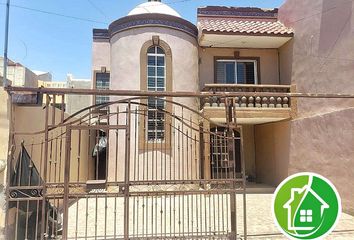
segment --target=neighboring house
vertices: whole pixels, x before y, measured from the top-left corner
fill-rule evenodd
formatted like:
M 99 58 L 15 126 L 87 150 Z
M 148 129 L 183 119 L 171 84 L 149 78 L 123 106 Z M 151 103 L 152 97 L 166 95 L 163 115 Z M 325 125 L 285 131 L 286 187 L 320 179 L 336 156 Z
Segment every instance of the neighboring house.
M 354 56 L 354 35 L 353 28 L 354 18 L 353 11 L 354 1 L 310 0 L 287 0 L 279 9 L 279 20 L 293 29 L 296 37 L 280 49 L 281 66 L 281 76 L 287 83 L 296 84 L 297 92 L 345 94 L 353 94 L 354 90 L 353 78 L 354 74 L 353 60 Z M 282 139 L 286 142 L 287 150 L 278 152 L 274 157 L 277 161 L 276 170 L 284 169 L 286 174 L 290 174 L 303 171 L 311 171 L 324 175 L 332 181 L 338 190 L 341 197 L 344 211 L 354 213 L 353 201 L 354 197 L 354 153 L 353 149 L 354 141 L 353 137 L 354 99 L 320 99 L 298 98 L 297 105 L 297 117 L 291 121 Z M 264 127 L 268 131 L 275 128 L 273 124 Z
M 52 80 L 52 74 L 49 72 L 37 71 L 33 71 L 37 76 L 38 80 L 41 81 L 51 82 Z
M 2 104 L 0 108 L 0 123 L 1 121 L 0 130 L 0 202 L 4 207 L 4 186 L 7 179 L 4 169 L 4 165 L 9 154 L 8 144 L 9 140 L 8 136 L 11 127 L 10 120 L 10 115 L 13 122 L 12 128 L 23 132 L 41 131 L 45 121 L 46 112 L 46 108 L 44 108 L 45 101 L 41 104 L 23 104 L 19 107 L 14 104 L 14 108 L 10 108 L 8 93 L 1 89 L 0 92 L 0 101 Z M 89 80 L 72 78 L 72 75 L 68 75 L 67 83 L 63 84 L 59 82 L 39 81 L 39 86 L 31 86 L 34 87 L 47 87 L 52 86 L 57 88 L 70 86 L 83 88 L 91 85 Z M 74 109 L 80 109 L 90 104 L 91 104 L 91 98 L 87 96 L 70 96 L 66 102 L 73 103 L 66 106 L 73 111 L 77 111 Z M 42 141 L 43 135 L 39 134 L 35 138 L 23 136 L 21 138 L 27 149 L 31 149 L 32 144 L 36 141 Z M 38 169 L 41 165 L 41 156 L 42 151 L 38 148 L 34 147 L 31 152 L 31 157 L 34 159 L 35 165 Z M 55 111 L 55 121 L 60 121 L 61 115 L 68 118 L 70 114 L 61 112 L 58 108 L 62 107 L 58 103 L 57 107 L 49 107 L 48 110 L 51 114 Z M 5 219 L 5 208 L 0 208 L 0 239 L 3 239 Z M 85 166 L 89 166 L 93 163 L 90 154 L 82 157 Z M 94 147 L 83 142 L 80 146 L 81 149 L 87 149 L 87 151 L 91 151 Z M 90 136 L 86 133 L 79 134 L 84 138 L 90 138 Z M 8 239 L 15 239 L 15 237 L 7 236 Z M 61 102 L 61 98 L 57 98 L 56 101 Z M 84 176 L 83 179 L 87 179 L 91 177 Z M 61 134 L 58 132 L 53 134 Z M 73 149 L 77 149 L 77 147 L 73 147 Z M 16 156 L 18 156 L 18 152 L 16 152 Z
M 32 87 L 37 87 L 38 83 L 38 76 L 32 71 L 21 64 L 20 63 L 16 63 L 10 60 L 8 60 L 7 80 L 11 81 L 11 86 Z M 0 56 L 0 75 L 3 79 L 3 74 L 4 58 Z
M 92 104 L 92 97 L 88 95 L 71 95 L 73 96 L 68 96 L 62 100 L 62 97 L 56 97 L 55 104 L 57 108 L 61 109 L 63 104 L 66 113 L 73 114 L 78 111 Z M 62 82 L 52 81 L 46 81 L 44 80 L 38 81 L 38 87 L 53 88 L 69 88 L 86 89 L 90 89 L 92 84 L 90 79 L 80 79 L 74 78 L 73 74 L 67 74 L 67 80 Z M 44 96 L 43 101 L 45 104 L 46 99 Z M 55 99 L 51 99 L 52 104 Z
M 0 123 L 1 121 L 0 130 L 0 202 L 1 206 L 6 206 L 3 202 L 4 198 L 3 193 L 4 195 L 4 184 L 6 181 L 6 176 L 4 167 L 6 166 L 6 160 L 8 156 L 8 139 L 10 127 L 9 119 L 10 115 L 10 107 L 8 99 L 8 93 L 1 88 L 0 91 L 0 100 L 1 104 L 0 109 Z M 7 78 L 12 86 L 29 87 L 37 87 L 40 78 L 44 77 L 46 75 L 46 80 L 51 80 L 51 75 L 47 73 L 47 74 L 42 74 L 44 72 L 32 71 L 26 67 L 19 63 L 16 63 L 10 60 L 8 60 Z M 0 239 L 2 239 L 3 229 L 5 221 L 5 213 L 1 211 L 6 209 L 1 207 L 0 214 Z M 35 121 L 31 121 L 24 123 L 22 123 L 23 127 L 32 130 L 39 123 Z M 1 86 L 2 88 L 3 74 L 3 63 L 4 58 L 0 56 L 0 78 Z M 37 114 L 42 111 L 42 106 L 37 106 L 38 112 L 33 114 L 34 117 L 39 117 L 44 115 Z M 14 114 L 14 118 L 19 115 Z M 34 109 L 30 107 L 31 111 Z M 25 117 L 24 119 L 29 119 Z
M 43 81 L 43 80 L 38 82 L 38 87 L 53 88 L 66 88 L 67 86 L 67 82 L 51 81 Z
M 92 97 L 89 95 L 69 95 L 71 96 L 67 96 L 66 103 L 67 101 L 66 112 L 69 114 L 73 114 L 92 104 Z M 73 74 L 67 74 L 67 88 L 87 89 L 91 89 L 92 82 L 88 79 L 80 79 L 74 78 Z

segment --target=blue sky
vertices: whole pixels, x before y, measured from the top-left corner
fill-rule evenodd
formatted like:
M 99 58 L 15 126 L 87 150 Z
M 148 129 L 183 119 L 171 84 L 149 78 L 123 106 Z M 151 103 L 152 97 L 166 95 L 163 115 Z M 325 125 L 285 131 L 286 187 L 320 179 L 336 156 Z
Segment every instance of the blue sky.
M 50 71 L 53 75 L 53 80 L 58 81 L 64 81 L 67 73 L 71 73 L 78 78 L 91 78 L 91 54 L 92 32 L 92 28 L 106 28 L 110 22 L 124 16 L 137 5 L 148 0 L 11 0 L 11 4 L 15 6 L 11 7 L 10 18 L 9 58 L 24 65 L 33 70 Z M 283 0 L 181 0 L 162 0 L 167 3 L 177 11 L 186 19 L 194 23 L 196 22 L 196 9 L 200 6 L 216 5 L 223 6 L 252 6 L 269 8 L 278 7 L 282 4 Z M 3 55 L 4 38 L 5 4 L 6 0 L 0 0 L 0 54 Z M 21 8 L 20 7 L 35 9 L 80 18 L 93 20 L 92 22 L 52 15 Z

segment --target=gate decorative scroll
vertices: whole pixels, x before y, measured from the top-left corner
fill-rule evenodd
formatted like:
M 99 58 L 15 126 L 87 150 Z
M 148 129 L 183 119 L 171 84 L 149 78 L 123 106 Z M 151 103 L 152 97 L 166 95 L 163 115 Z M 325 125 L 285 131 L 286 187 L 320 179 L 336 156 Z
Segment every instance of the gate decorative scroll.
M 13 163 L 20 152 L 17 147 L 19 141 L 25 141 L 23 147 L 28 150 L 28 155 L 36 168 L 41 179 L 34 186 L 23 184 L 11 186 L 7 192 L 8 204 L 13 206 L 7 213 L 7 232 L 15 239 L 191 239 L 230 239 L 247 238 L 245 191 L 245 169 L 242 154 L 242 128 L 238 127 L 232 99 L 224 98 L 226 122 L 222 124 L 207 119 L 199 110 L 200 98 L 186 97 L 170 97 L 144 96 L 127 98 L 111 96 L 110 102 L 90 106 L 70 116 L 65 115 L 63 107 L 60 111 L 55 100 L 60 97 L 52 93 L 46 96 L 45 119 L 42 131 L 29 133 L 19 132 L 12 132 L 11 145 L 15 147 L 9 161 Z M 27 209 L 19 206 L 35 206 L 35 216 Z M 25 197 L 17 193 L 30 192 Z M 35 219 L 35 224 L 30 223 L 31 219 Z M 60 95 L 63 103 L 64 95 Z

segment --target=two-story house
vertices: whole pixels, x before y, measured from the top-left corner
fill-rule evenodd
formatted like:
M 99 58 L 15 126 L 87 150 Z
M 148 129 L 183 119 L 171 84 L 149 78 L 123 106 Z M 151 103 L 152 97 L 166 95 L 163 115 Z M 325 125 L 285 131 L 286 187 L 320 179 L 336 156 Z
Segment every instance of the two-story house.
M 281 78 L 281 62 L 287 59 L 281 59 L 279 49 L 294 37 L 294 31 L 278 21 L 278 9 L 208 7 L 198 8 L 198 21 L 196 26 L 185 20 L 169 6 L 157 1 L 149 1 L 138 6 L 125 17 L 119 19 L 111 24 L 108 29 L 93 29 L 93 64 L 92 68 L 94 88 L 100 89 L 105 88 L 116 90 L 167 91 L 213 93 L 228 93 L 239 92 L 239 96 L 233 98 L 236 109 L 237 124 L 243 127 L 244 150 L 246 174 L 249 181 L 276 184 L 287 175 L 287 170 L 280 167 L 281 163 L 273 160 L 273 156 L 279 151 L 286 151 L 286 147 L 281 138 L 288 122 L 296 113 L 295 102 L 285 96 L 269 96 L 261 93 L 289 93 L 296 90 Z M 206 178 L 222 178 L 236 166 L 237 173 L 241 173 L 241 140 L 236 140 L 235 144 L 236 160 L 230 167 L 222 165 L 222 152 L 217 149 L 222 148 L 227 142 L 219 143 L 217 148 L 205 148 L 200 157 L 205 158 L 201 174 Z M 197 102 L 189 101 L 183 103 L 196 110 L 215 123 L 226 124 L 225 105 L 222 98 L 210 97 Z M 224 128 L 211 124 L 208 128 L 213 132 L 224 132 Z M 268 131 L 261 126 L 267 123 L 276 123 L 274 130 Z M 96 96 L 96 103 L 110 100 L 104 96 Z M 272 141 L 276 139 L 271 146 L 264 146 L 263 141 Z M 214 137 L 210 135 L 208 141 L 216 145 Z M 243 95 L 242 92 L 250 94 L 257 92 L 255 96 Z M 157 139 L 161 137 L 157 135 L 150 138 Z M 152 128 L 152 134 L 157 130 Z M 113 139 L 110 145 L 115 145 Z
M 196 25 L 187 21 L 169 5 L 158 0 L 150 0 L 137 6 L 125 16 L 118 19 L 105 28 L 93 30 L 92 89 L 28 89 L 8 88 L 12 94 L 14 131 L 9 139 L 10 146 L 20 146 L 22 140 L 39 139 L 39 144 L 27 144 L 34 164 L 43 180 L 38 186 L 12 186 L 6 194 L 12 204 L 8 214 L 10 229 L 18 236 L 52 236 L 60 238 L 168 239 L 173 238 L 200 238 L 235 239 L 247 236 L 247 219 L 257 219 L 251 234 L 259 236 L 258 227 L 268 215 L 262 209 L 255 215 L 247 213 L 247 188 L 262 183 L 267 186 L 275 187 L 290 174 L 302 171 L 312 171 L 323 175 L 333 181 L 341 196 L 344 211 L 353 212 L 353 112 L 352 85 L 354 55 L 352 1 L 311 0 L 288 0 L 278 9 L 266 9 L 247 7 L 202 7 L 198 9 Z M 17 94 L 28 91 L 37 99 L 43 94 L 47 96 L 46 107 L 40 106 L 36 128 L 23 129 L 25 117 L 36 112 L 23 104 Z M 55 108 L 55 101 L 71 95 L 92 96 L 92 104 L 69 116 Z M 21 156 L 18 148 L 11 152 L 8 163 L 13 164 Z M 273 222 L 263 225 L 272 232 L 261 232 L 267 237 L 274 234 Z M 25 208 L 29 202 L 37 204 L 30 215 Z M 62 229 L 54 223 L 61 215 L 63 220 Z M 31 195 L 22 195 L 30 190 Z M 31 226 L 31 218 L 36 219 Z

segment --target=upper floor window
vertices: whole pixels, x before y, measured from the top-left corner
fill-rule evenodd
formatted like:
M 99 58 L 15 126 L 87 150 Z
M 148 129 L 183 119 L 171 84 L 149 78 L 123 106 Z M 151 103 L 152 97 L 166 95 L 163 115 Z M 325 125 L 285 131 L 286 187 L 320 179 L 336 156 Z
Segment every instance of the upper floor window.
M 148 49 L 147 54 L 147 87 L 148 91 L 166 91 L 166 68 L 165 53 L 163 49 L 157 46 L 153 46 Z M 164 99 L 160 98 L 149 98 L 148 103 L 148 108 L 147 131 L 147 139 L 150 141 L 158 140 L 160 141 L 164 140 L 165 136 L 165 116 L 164 109 L 166 108 Z
M 97 72 L 96 75 L 96 83 L 95 85 L 96 89 L 101 89 L 105 90 L 109 89 L 110 83 L 110 73 L 105 73 Z M 99 104 L 109 102 L 109 96 L 98 95 L 97 97 L 96 95 L 96 104 Z
M 147 66 L 148 87 L 147 85 L 148 91 L 165 91 L 165 59 L 165 54 L 163 50 L 161 48 L 157 46 L 153 46 L 148 49 L 147 58 Z
M 237 84 L 258 84 L 257 64 L 257 60 L 216 60 L 216 83 Z

